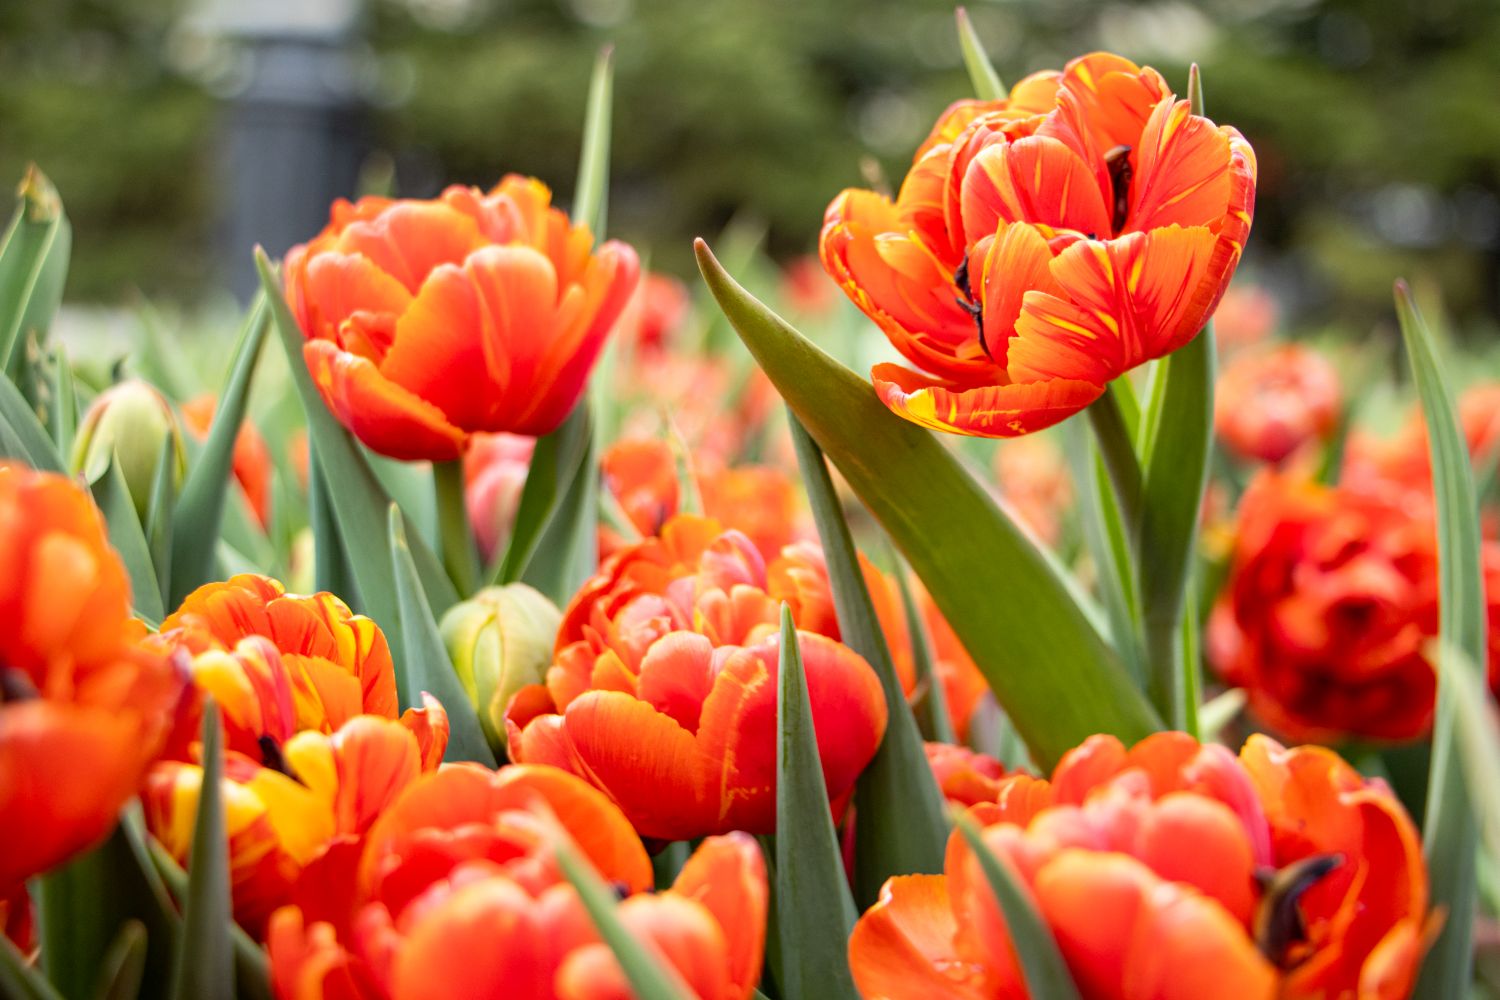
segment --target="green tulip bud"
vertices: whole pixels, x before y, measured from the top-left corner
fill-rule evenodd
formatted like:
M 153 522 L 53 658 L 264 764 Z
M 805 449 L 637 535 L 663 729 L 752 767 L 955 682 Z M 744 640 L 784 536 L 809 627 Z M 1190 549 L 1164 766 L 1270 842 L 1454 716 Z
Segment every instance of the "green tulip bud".
M 506 743 L 504 713 L 512 696 L 525 685 L 542 682 L 553 659 L 554 642 L 562 620 L 561 611 L 547 598 L 526 584 L 517 583 L 483 589 L 468 600 L 455 605 L 443 617 L 439 630 L 459 679 L 476 710 L 489 743 L 498 752 L 503 752 Z
M 112 457 L 116 460 L 137 513 L 144 523 L 162 456 L 170 446 L 174 485 L 180 486 L 186 469 L 186 458 L 179 423 L 166 398 L 150 384 L 140 380 L 128 380 L 110 387 L 96 398 L 86 414 L 75 440 L 71 461 L 72 470 L 93 484 L 104 474 Z

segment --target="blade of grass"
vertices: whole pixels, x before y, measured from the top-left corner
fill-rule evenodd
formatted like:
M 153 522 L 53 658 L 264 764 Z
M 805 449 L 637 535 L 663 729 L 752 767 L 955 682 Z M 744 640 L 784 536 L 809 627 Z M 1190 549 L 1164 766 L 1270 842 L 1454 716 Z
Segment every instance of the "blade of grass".
M 166 614 L 158 576 L 148 542 L 118 464 L 112 457 L 104 473 L 90 488 L 96 505 L 105 519 L 109 542 L 120 556 L 130 578 L 132 605 L 135 611 L 154 622 L 160 622 Z
M 202 773 L 186 885 L 183 897 L 183 932 L 173 974 L 172 1000 L 234 1000 L 234 954 L 229 931 L 234 924 L 231 905 L 228 846 L 221 783 L 223 770 L 222 739 L 219 710 L 213 698 L 206 698 L 203 710 L 202 741 Z
M 10 1000 L 63 1000 L 63 996 L 55 989 L 37 969 L 30 965 L 8 936 L 0 935 L 0 994 Z
M 605 46 L 599 51 L 592 73 L 584 122 L 584 134 L 580 155 L 572 217 L 575 223 L 587 225 L 597 240 L 603 240 L 607 219 L 613 85 L 613 46 Z

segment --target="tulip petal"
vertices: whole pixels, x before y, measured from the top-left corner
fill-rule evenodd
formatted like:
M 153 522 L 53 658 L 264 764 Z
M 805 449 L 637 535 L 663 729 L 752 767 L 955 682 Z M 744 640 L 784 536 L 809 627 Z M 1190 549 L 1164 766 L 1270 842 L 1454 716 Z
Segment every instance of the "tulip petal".
M 672 886 L 672 893 L 698 902 L 713 916 L 722 929 L 729 950 L 727 970 L 733 996 L 746 996 L 759 979 L 765 939 L 768 896 L 765 863 L 758 844 L 748 834 L 737 832 L 726 835 L 707 838 L 683 866 Z
M 311 341 L 304 345 L 304 356 L 315 384 L 332 412 L 362 442 L 374 450 L 400 460 L 430 459 L 436 461 L 457 458 L 461 453 L 466 434 L 448 421 L 439 408 L 385 378 L 370 360 L 343 352 L 327 341 Z
M 1230 200 L 1232 189 L 1230 135 L 1205 118 L 1191 114 L 1188 101 L 1162 101 L 1155 109 L 1140 136 L 1130 194 L 1130 211 L 1125 224 L 1126 230 L 1145 231 L 1174 224 L 1184 227 L 1211 226 L 1223 219 L 1231 208 Z
M 350 222 L 337 237 L 337 249 L 343 253 L 362 255 L 400 283 L 412 294 L 416 294 L 431 271 L 443 264 L 458 263 L 484 242 L 474 220 L 440 202 L 396 201 L 371 217 Z
M 992 145 L 980 152 L 969 166 L 962 186 L 962 213 L 965 235 L 971 244 L 995 233 L 1002 223 L 1029 223 L 1058 231 L 1070 231 L 1096 240 L 1114 235 L 1110 211 L 1093 168 L 1075 151 L 1054 136 L 1034 135 L 1008 143 Z
M 1024 384 L 984 386 L 972 389 L 955 389 L 897 365 L 883 364 L 872 368 L 872 378 L 878 395 L 889 408 L 909 420 L 929 428 L 987 437 L 1015 437 L 1049 427 L 1082 410 L 1102 394 L 1104 385 L 1081 380 L 1053 379 Z
M 954 942 L 958 927 L 950 902 L 947 878 L 941 875 L 913 875 L 892 877 L 883 886 L 879 901 L 859 919 L 850 937 L 848 949 L 850 966 L 861 995 L 899 1000 L 979 1000 L 985 996 L 982 968 L 965 963 L 958 955 Z

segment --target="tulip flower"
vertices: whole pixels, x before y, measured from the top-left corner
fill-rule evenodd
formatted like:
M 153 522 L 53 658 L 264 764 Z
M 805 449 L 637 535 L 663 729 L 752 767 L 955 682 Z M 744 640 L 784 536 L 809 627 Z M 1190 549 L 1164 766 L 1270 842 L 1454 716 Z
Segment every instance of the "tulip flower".
M 464 457 L 465 501 L 469 519 L 481 552 L 486 560 L 494 559 L 511 534 L 529 469 L 535 443 L 534 439 L 512 434 L 475 434 Z
M 927 759 L 945 799 L 951 803 L 965 807 L 995 801 L 998 794 L 1000 782 L 1005 776 L 1004 766 L 996 759 L 961 746 L 928 741 L 924 746 Z
M 680 330 L 690 315 L 691 301 L 687 288 L 679 279 L 669 275 L 647 271 L 642 276 L 619 322 L 620 335 L 637 350 L 647 354 L 660 353 L 668 348 L 672 336 Z
M 1425 420 L 1415 408 L 1392 438 L 1383 439 L 1357 431 L 1350 434 L 1340 481 L 1363 491 L 1381 492 L 1393 489 L 1403 494 L 1402 502 L 1411 505 L 1431 504 L 1433 493 Z M 1482 471 L 1500 448 L 1500 383 L 1488 382 L 1475 385 L 1460 395 L 1458 402 L 1459 425 L 1475 468 Z
M 170 446 L 173 485 L 180 485 L 186 470 L 186 457 L 177 420 L 164 396 L 148 383 L 140 380 L 129 380 L 112 385 L 96 398 L 84 416 L 75 439 L 71 460 L 72 470 L 92 482 L 102 475 L 111 460 L 116 462 L 139 517 L 144 523 L 164 451 Z
M 489 192 L 454 186 L 430 201 L 370 197 L 334 203 L 329 224 L 317 237 L 287 254 L 285 282 L 287 299 L 306 337 L 304 356 L 314 381 L 333 414 L 370 449 L 399 460 L 459 458 L 471 433 L 504 431 L 538 437 L 556 428 L 574 407 L 606 337 L 634 290 L 640 268 L 634 250 L 614 240 L 595 248 L 593 235 L 550 205 L 550 191 L 537 180 L 511 175 Z
M 11 897 L 21 881 L 52 868 L 102 839 L 114 826 L 119 810 L 135 792 L 166 734 L 183 682 L 179 669 L 166 657 L 134 646 L 142 628 L 131 620 L 127 571 L 108 543 L 104 521 L 87 494 L 69 479 L 0 461 L 0 642 L 0 816 L 0 898 Z
M 1156 71 L 1098 52 L 1072 61 L 1061 73 L 1039 73 L 1020 82 L 1003 101 L 959 103 L 945 112 L 920 150 L 894 201 L 873 191 L 845 190 L 829 205 L 819 245 L 824 268 L 917 369 L 880 364 L 871 372 L 876 391 L 889 408 L 908 419 L 943 431 L 1010 438 L 1055 424 L 1097 400 L 1111 379 L 1190 342 L 1212 313 L 1237 264 L 1250 227 L 1255 183 L 1254 153 L 1236 130 L 1191 113 Z
M 1413 513 L 1393 498 L 1266 472 L 1256 478 L 1242 499 L 1228 582 L 1212 615 L 1208 634 L 1210 658 L 1227 682 L 1245 688 L 1252 710 L 1272 728 L 1292 738 L 1329 740 L 1353 737 L 1389 741 L 1417 739 L 1431 726 L 1436 677 L 1424 649 L 1438 629 L 1438 585 L 1435 528 L 1430 508 Z M 1487 556 L 1491 576 L 1500 577 L 1500 552 Z
M 1324 356 L 1309 348 L 1287 343 L 1267 350 L 1243 353 L 1228 364 L 1219 379 L 1215 394 L 1215 430 L 1226 446 L 1239 457 L 1278 464 L 1307 445 L 1329 440 L 1336 428 L 1342 406 L 1338 373 Z
M 488 587 L 448 610 L 440 623 L 440 632 L 462 686 L 478 714 L 483 730 L 493 747 L 505 746 L 504 710 L 515 693 L 525 685 L 541 683 L 551 662 L 553 645 L 562 614 L 544 595 L 524 584 L 516 583 L 501 587 Z
M 269 526 L 270 496 L 273 469 L 269 451 L 264 439 L 251 421 L 245 420 L 237 433 L 232 454 L 232 469 L 251 511 L 263 528 Z M 216 411 L 217 400 L 209 394 L 197 397 L 181 406 L 183 421 L 189 433 L 200 441 L 207 437 Z
M 737 829 L 769 834 L 774 828 L 776 681 L 779 656 L 778 603 L 770 594 L 766 565 L 749 539 L 708 519 L 680 514 L 665 524 L 660 535 L 615 553 L 574 598 L 565 613 L 547 683 L 521 690 L 505 713 L 511 760 L 553 765 L 580 775 L 608 793 L 643 836 L 665 840 L 687 839 Z M 885 699 L 873 670 L 858 654 L 826 636 L 799 629 L 812 713 L 830 801 L 840 802 L 877 749 L 886 725 Z
M 1161 733 L 1128 750 L 1113 737 L 1095 736 L 1062 758 L 1050 781 L 1019 775 L 1001 779 L 994 800 L 970 809 L 986 844 L 1022 880 L 1082 996 L 1095 1000 L 1174 1000 L 1208 996 L 1253 1000 L 1332 1000 L 1356 995 L 1397 999 L 1409 995 L 1432 919 L 1427 910 L 1427 875 L 1415 827 L 1389 789 L 1364 779 L 1335 754 L 1321 747 L 1286 749 L 1263 735 L 1250 738 L 1239 755 L 1179 733 Z M 951 837 L 943 875 L 897 876 L 886 882 L 879 901 L 858 922 L 848 948 L 856 982 L 866 998 L 965 998 L 1024 995 L 1019 965 L 998 904 L 964 838 Z

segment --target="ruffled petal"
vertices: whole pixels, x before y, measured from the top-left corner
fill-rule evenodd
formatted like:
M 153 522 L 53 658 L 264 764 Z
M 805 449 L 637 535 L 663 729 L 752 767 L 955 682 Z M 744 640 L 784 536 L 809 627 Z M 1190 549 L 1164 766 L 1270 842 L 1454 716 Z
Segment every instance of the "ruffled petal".
M 987 386 L 971 389 L 957 389 L 894 364 L 881 364 L 871 370 L 876 392 L 887 406 L 910 421 L 938 430 L 985 437 L 1015 437 L 1049 427 L 1084 409 L 1104 392 L 1103 384 L 1080 380 L 1058 379 L 1021 384 Z
M 311 341 L 304 345 L 304 356 L 316 385 L 333 414 L 369 448 L 396 459 L 444 461 L 460 457 L 466 436 L 463 430 L 449 422 L 438 407 L 385 378 L 371 361 L 342 351 L 327 341 Z

